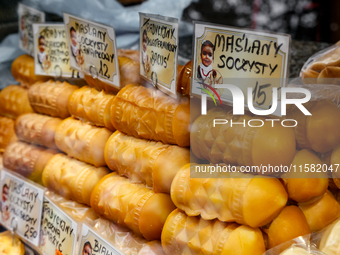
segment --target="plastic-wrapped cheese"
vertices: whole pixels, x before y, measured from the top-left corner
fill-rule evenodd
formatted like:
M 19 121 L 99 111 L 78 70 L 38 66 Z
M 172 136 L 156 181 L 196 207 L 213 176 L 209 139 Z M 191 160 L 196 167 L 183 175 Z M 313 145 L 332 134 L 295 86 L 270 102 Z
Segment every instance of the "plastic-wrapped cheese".
M 141 184 L 135 184 L 131 182 L 126 178 L 120 176 L 114 172 L 105 177 L 97 184 L 92 193 L 91 198 L 91 206 L 97 214 L 103 217 L 129 228 L 138 235 L 142 236 L 148 240 L 153 240 L 160 239 L 163 226 L 167 217 L 175 207 L 172 202 L 169 195 L 161 193 L 155 193 Z
M 32 107 L 36 112 L 48 115 L 54 117 L 66 118 L 70 116 L 68 109 L 68 100 L 70 96 L 78 87 L 70 84 L 66 82 L 55 82 L 51 80 L 44 83 L 37 83 L 29 88 L 28 95 L 29 101 Z
M 55 134 L 57 126 L 61 123 L 61 119 L 33 113 L 26 114 L 20 115 L 17 119 L 15 123 L 15 131 L 19 139 L 20 140 L 29 143 L 31 143 L 47 147 L 53 149 L 58 149 L 55 143 Z
M 279 254 L 282 255 L 321 255 L 318 253 L 314 253 L 316 252 L 311 253 L 306 250 L 306 249 L 299 247 L 291 247 L 287 249 L 281 253 Z
M 23 244 L 17 236 L 13 236 L 13 234 L 9 230 L 1 233 L 0 234 L 0 254 L 3 255 L 24 255 L 25 253 L 25 248 Z
M 191 128 L 190 141 L 191 139 L 191 148 L 195 156 L 201 159 L 206 159 L 213 163 L 217 163 L 236 164 L 244 166 L 249 166 L 272 165 L 270 166 L 290 165 L 294 157 L 296 144 L 295 141 L 294 128 L 284 127 L 277 122 L 272 125 L 272 121 L 264 121 L 264 126 L 255 128 L 247 125 L 237 124 L 231 125 L 231 120 L 235 123 L 246 123 L 252 119 L 250 115 L 235 116 L 218 107 L 215 107 L 207 112 L 207 115 L 202 115 L 195 120 Z M 228 123 L 214 126 L 214 119 L 221 119 L 228 120 Z M 255 119 L 261 119 L 259 116 Z
M 99 181 L 99 180 L 110 172 L 106 167 L 101 167 L 97 168 L 93 166 L 69 157 L 63 154 L 58 154 L 53 156 L 44 169 L 42 177 L 43 184 L 48 188 L 64 197 L 75 201 L 79 203 L 90 205 L 90 201 L 91 193 L 94 187 Z
M 120 87 L 122 88 L 129 84 L 135 84 L 135 83 L 139 84 L 140 82 L 140 64 L 127 57 L 118 57 L 119 68 L 120 74 Z M 90 75 L 85 74 L 85 79 L 89 86 L 95 88 L 99 90 L 104 90 L 107 92 L 118 92 L 118 89 L 113 86 L 110 84 L 105 82 L 98 79 L 95 79 Z M 97 75 L 94 72 L 93 75 Z
M 98 167 L 106 165 L 104 158 L 104 153 L 105 145 L 107 141 L 112 133 L 111 131 L 105 128 L 96 127 L 82 122 L 71 117 L 62 121 L 60 125 L 56 128 L 55 141 L 58 148 L 70 156 L 76 158 L 80 160 Z
M 14 121 L 12 119 L 4 117 L 0 117 L 0 152 L 3 152 L 8 144 L 14 142 L 16 142 L 18 139 L 15 133 L 14 125 Z
M 340 204 L 336 200 L 330 191 L 327 191 L 320 199 L 316 200 L 309 201 L 305 203 L 299 203 L 299 207 L 303 212 L 306 217 L 308 223 L 312 232 L 318 231 L 322 229 L 335 220 L 340 217 Z
M 306 202 L 312 199 L 312 198 L 322 196 L 326 191 L 328 187 L 328 174 L 325 172 L 304 172 L 305 170 L 309 170 L 314 163 L 317 169 L 317 165 L 322 166 L 322 162 L 312 151 L 305 149 L 297 152 L 292 163 L 292 166 L 296 167 L 297 171 L 300 172 L 300 166 L 305 167 L 305 164 L 308 165 L 308 169 L 302 169 L 303 173 L 292 172 L 282 175 L 283 181 L 288 193 L 289 198 L 295 201 L 300 202 Z M 294 178 L 294 176 L 297 177 L 299 178 Z
M 42 184 L 42 173 L 47 163 L 57 152 L 53 150 L 49 150 L 42 147 L 37 146 L 28 144 L 23 142 L 16 142 L 11 144 L 7 147 L 3 156 L 3 161 L 4 167 L 16 172 L 31 180 Z
M 10 118 L 15 119 L 20 115 L 26 113 L 30 113 L 34 112 L 32 108 L 28 99 L 28 90 L 21 87 L 17 85 L 10 85 L 6 87 L 0 92 L 0 115 Z
M 267 231 L 268 237 L 268 248 L 270 249 L 297 237 L 306 235 L 311 233 L 309 226 L 307 222 L 306 218 L 301 210 L 297 206 L 288 206 L 283 209 L 280 213 L 273 221 L 270 225 Z
M 189 129 L 190 121 L 190 105 L 187 99 L 182 99 L 182 102 L 176 100 L 164 94 L 160 91 L 153 88 L 146 88 L 142 86 L 128 85 L 121 90 L 116 96 L 112 103 L 111 117 L 113 126 L 118 130 L 138 138 L 142 138 L 150 140 L 161 141 L 166 144 L 176 144 L 180 146 L 190 146 L 190 141 Z
M 136 235 L 129 229 L 111 221 L 106 220 L 102 218 L 98 218 L 94 223 L 93 227 L 100 235 L 104 237 L 116 247 L 120 249 L 124 254 L 149 255 L 163 255 L 165 254 L 162 248 L 160 241 L 156 240 L 152 241 L 148 241 L 143 238 Z
M 192 77 L 192 62 L 190 61 L 186 63 L 186 65 L 181 68 L 178 75 L 177 88 L 177 92 L 183 95 L 189 95 L 191 90 L 191 82 L 190 78 Z
M 171 190 L 171 198 L 176 206 L 190 216 L 196 216 L 200 215 L 204 219 L 209 220 L 217 218 L 222 221 L 231 222 L 235 222 L 248 225 L 252 227 L 259 227 L 265 225 L 271 221 L 276 217 L 286 204 L 288 197 L 286 192 L 283 186 L 278 179 L 270 178 L 254 178 L 244 175 L 240 175 L 233 179 L 229 173 L 225 173 L 224 178 L 190 178 L 190 164 L 187 164 L 176 175 L 172 183 Z M 196 165 L 192 164 L 193 168 Z
M 34 84 L 35 82 L 40 81 L 45 81 L 49 78 L 48 77 L 40 76 L 35 75 L 34 58 L 29 55 L 25 54 L 24 54 L 15 59 L 12 64 L 11 71 L 13 76 L 22 86 L 27 87 L 28 87 Z
M 304 115 L 299 109 L 293 108 L 288 114 L 288 118 L 295 119 L 298 123 L 295 128 L 296 139 L 298 148 L 305 149 L 311 149 L 315 151 L 320 153 L 324 153 L 329 151 L 335 148 L 340 142 L 340 134 L 339 130 L 340 122 L 340 109 L 335 106 L 332 102 L 325 100 L 308 102 L 305 106 L 312 115 L 308 116 Z
M 164 226 L 162 233 L 162 246 L 167 255 L 194 254 L 207 254 L 216 255 L 220 254 L 255 255 L 262 255 L 265 251 L 265 245 L 261 231 L 257 228 L 252 228 L 248 226 L 221 222 L 217 220 L 212 221 L 208 221 L 198 217 L 190 217 L 176 208 L 169 216 Z
M 73 92 L 69 99 L 68 104 L 68 108 L 71 115 L 76 118 L 94 125 L 107 128 L 114 131 L 111 121 L 111 103 L 115 95 L 107 93 L 103 91 L 100 92 L 93 88 L 86 86 L 83 87 Z
M 320 241 L 319 248 L 321 251 L 328 255 L 339 255 L 340 253 L 340 219 L 338 219 L 326 228 L 323 233 Z
M 172 181 L 174 177 L 181 167 L 190 162 L 190 149 L 180 147 L 173 145 L 166 145 L 160 142 L 150 141 L 129 136 L 124 134 L 117 130 L 109 139 L 106 144 L 105 151 L 105 159 L 106 163 L 111 170 L 117 170 L 120 175 L 126 176 L 134 182 L 139 182 L 146 183 L 148 187 L 153 187 L 154 192 L 161 192 L 170 194 L 170 189 Z

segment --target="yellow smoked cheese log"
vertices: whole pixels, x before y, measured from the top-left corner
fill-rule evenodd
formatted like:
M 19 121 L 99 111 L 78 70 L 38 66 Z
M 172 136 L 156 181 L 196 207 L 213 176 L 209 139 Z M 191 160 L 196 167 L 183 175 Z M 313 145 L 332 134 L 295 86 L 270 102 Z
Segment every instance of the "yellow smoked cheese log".
M 53 149 L 57 150 L 58 149 L 55 143 L 55 135 L 57 126 L 63 121 L 59 118 L 55 118 L 44 115 L 33 113 L 26 114 L 20 115 L 17 119 L 15 123 L 15 131 L 19 139 L 20 140 L 25 142 L 43 146 Z
M 15 133 L 14 124 L 15 123 L 14 120 L 6 117 L 0 117 L 0 153 L 4 151 L 7 145 L 13 142 L 16 142 L 18 139 Z
M 217 255 L 221 254 L 236 255 L 262 255 L 265 251 L 265 245 L 261 231 L 257 228 L 252 228 L 248 226 L 242 225 L 241 226 L 235 223 L 227 223 L 216 220 L 208 221 L 198 217 L 187 216 L 186 214 L 177 209 L 176 208 L 168 217 L 162 232 L 162 245 L 165 252 L 169 255 L 194 254 L 204 254 Z

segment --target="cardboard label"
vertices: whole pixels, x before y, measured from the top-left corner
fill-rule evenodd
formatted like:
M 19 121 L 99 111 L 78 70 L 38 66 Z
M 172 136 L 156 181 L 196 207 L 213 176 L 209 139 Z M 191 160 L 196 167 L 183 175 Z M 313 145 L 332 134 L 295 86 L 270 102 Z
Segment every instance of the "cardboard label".
M 34 42 L 35 74 L 40 75 L 46 75 L 79 78 L 79 72 L 72 68 L 71 69 L 70 60 L 69 48 L 67 43 L 66 32 L 64 24 L 48 24 L 33 24 Z
M 227 89 L 218 88 L 214 89 L 217 84 L 231 84 L 240 88 L 245 96 L 244 97 L 246 102 L 248 87 L 252 88 L 254 107 L 268 109 L 272 101 L 272 87 L 280 88 L 285 86 L 285 79 L 288 75 L 290 42 L 290 36 L 282 34 L 259 32 L 251 30 L 234 28 L 230 27 L 213 25 L 196 22 L 194 34 L 194 48 L 193 71 L 191 94 L 199 96 L 210 93 L 217 99 L 217 92 L 222 102 L 233 103 L 233 98 L 231 92 Z
M 163 16 L 140 13 L 140 72 L 142 79 L 156 86 L 164 92 L 172 96 L 176 97 L 176 96 L 178 51 L 178 19 Z
M 81 238 L 79 251 L 78 255 L 89 254 L 96 254 L 115 255 L 123 255 L 123 253 L 106 241 L 100 236 L 90 227 L 83 223 L 82 228 L 82 234 Z
M 66 33 L 69 47 L 71 67 L 97 77 L 101 80 L 108 83 L 114 87 L 120 90 L 120 77 L 117 53 L 115 33 L 113 28 L 105 25 L 86 20 L 64 13 L 64 21 L 66 28 Z
M 76 254 L 77 232 L 77 228 L 78 224 L 49 199 L 45 195 L 43 206 L 43 216 L 41 226 L 40 247 L 39 247 L 42 253 L 47 255 L 51 254 L 55 254 L 70 255 Z
M 33 245 L 38 246 L 39 242 L 40 230 L 43 200 L 44 190 L 37 185 L 27 181 L 22 177 L 17 176 L 9 172 L 9 170 L 3 169 L 1 172 L 1 211 L 2 213 L 1 222 L 7 229 L 13 229 L 16 225 L 16 233 L 22 238 Z
M 18 19 L 19 27 L 19 47 L 26 52 L 32 56 L 33 56 L 34 52 L 34 42 L 33 29 L 32 24 L 35 23 L 44 23 L 45 21 L 45 13 L 37 10 L 35 9 L 19 3 L 18 8 L 18 13 L 19 21 Z

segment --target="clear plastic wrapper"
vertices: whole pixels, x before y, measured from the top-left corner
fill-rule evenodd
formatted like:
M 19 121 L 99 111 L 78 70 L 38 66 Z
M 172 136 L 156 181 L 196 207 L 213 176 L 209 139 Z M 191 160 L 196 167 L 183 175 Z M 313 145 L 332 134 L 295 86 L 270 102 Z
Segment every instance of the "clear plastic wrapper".
M 22 175 L 27 178 L 40 184 L 42 184 L 42 173 L 48 161 L 57 153 L 56 151 L 33 145 L 28 144 L 23 142 L 15 142 L 6 147 L 3 157 L 3 165 L 7 168 Z
M 139 63 L 134 61 L 131 59 L 127 57 L 118 57 L 119 68 L 120 74 L 120 87 L 122 88 L 129 84 L 140 84 L 140 67 Z M 110 84 L 105 82 L 98 79 L 97 80 L 97 75 L 96 73 L 92 73 L 92 75 L 85 74 L 85 79 L 89 86 L 92 87 L 96 88 L 99 90 L 104 90 L 107 92 L 118 92 L 117 88 L 114 87 Z
M 335 220 L 340 217 L 340 205 L 335 198 L 331 192 L 327 190 L 320 198 L 313 199 L 304 203 L 298 203 L 299 207 L 303 212 L 306 217 L 308 223 L 312 232 L 318 231 L 324 228 L 328 225 Z
M 333 222 L 325 228 L 318 232 L 312 235 L 312 242 L 317 245 L 317 246 L 321 252 L 325 253 L 327 255 L 339 255 L 340 253 L 340 219 L 337 219 L 337 220 Z
M 80 87 L 74 85 L 70 85 L 69 83 L 50 80 L 44 83 L 36 83 L 29 88 L 28 93 L 29 102 L 34 110 L 39 113 L 45 114 L 54 117 L 66 118 L 70 116 L 68 109 L 68 100 L 71 94 Z
M 340 84 L 340 43 L 338 43 L 320 51 L 309 58 L 304 65 L 300 73 L 300 77 L 307 83 L 328 84 Z
M 15 119 L 20 115 L 26 113 L 32 113 L 34 112 L 32 108 L 28 99 L 28 90 L 21 87 L 17 85 L 9 85 L 0 92 L 0 115 L 10 118 Z
M 35 75 L 34 58 L 29 55 L 25 54 L 20 56 L 14 60 L 12 64 L 11 71 L 13 76 L 21 85 L 22 86 L 27 88 L 35 83 L 35 82 L 40 81 L 47 81 L 49 78 L 45 76 L 41 76 Z
M 289 198 L 297 202 L 306 202 L 316 197 L 322 196 L 326 192 L 329 183 L 328 178 L 327 172 L 322 172 L 313 174 L 314 178 L 310 178 L 310 173 L 306 172 L 307 173 L 299 173 L 299 178 L 292 178 L 297 173 L 289 173 L 281 175 L 281 177 L 286 188 Z M 309 164 L 322 165 L 322 162 L 317 155 L 311 151 L 306 149 L 304 149 L 297 152 L 291 164 L 294 166 L 305 166 L 305 164 Z
M 187 216 L 186 214 L 177 209 L 176 209 L 168 217 L 162 232 L 162 246 L 167 255 L 179 254 L 216 254 L 261 255 L 265 252 L 265 245 L 261 231 L 257 228 L 252 228 L 248 226 L 242 225 L 241 226 L 235 223 L 227 223 L 216 220 L 212 221 L 208 221 L 198 217 Z
M 69 157 L 63 154 L 55 154 L 47 164 L 44 169 L 42 177 L 43 184 L 49 189 L 68 199 L 74 200 L 79 203 L 90 205 L 91 192 L 95 186 L 100 180 L 102 178 L 110 172 L 108 168 L 102 167 L 97 168 L 93 166 Z
M 165 144 L 176 144 L 180 146 L 190 146 L 190 106 L 188 98 L 183 98 L 176 100 L 153 88 L 146 88 L 142 86 L 128 85 L 119 92 L 112 103 L 111 119 L 114 127 L 118 130 L 135 137 L 158 141 L 161 141 Z
M 104 153 L 105 145 L 112 133 L 111 131 L 105 128 L 96 127 L 82 122 L 71 117 L 62 121 L 60 125 L 56 128 L 55 141 L 58 148 L 70 156 L 80 160 L 87 163 L 91 164 L 97 167 L 106 166 L 104 158 Z
M 263 255 L 327 255 L 322 252 L 318 250 L 315 244 L 311 243 L 311 236 L 309 235 L 304 235 L 306 236 L 301 236 L 284 243 L 266 251 Z
M 6 117 L 0 117 L 0 152 L 3 152 L 8 144 L 13 143 L 11 142 L 16 142 L 18 139 L 15 133 L 14 126 L 14 120 L 11 119 Z
M 278 179 L 270 178 L 252 178 L 243 174 L 235 175 L 235 173 L 223 173 L 225 178 L 190 178 L 190 168 L 200 167 L 205 165 L 187 164 L 176 175 L 172 183 L 171 190 L 171 196 L 172 200 L 176 206 L 190 216 L 196 216 L 200 215 L 205 220 L 217 219 L 228 222 L 235 222 L 253 227 L 258 227 L 266 225 L 276 217 L 284 207 L 288 199 L 288 196 L 282 184 Z M 228 178 L 233 176 L 237 178 Z
M 190 138 L 191 140 L 191 148 L 195 156 L 201 159 L 206 159 L 213 163 L 219 163 L 234 164 L 244 166 L 256 166 L 263 165 L 282 166 L 290 165 L 294 157 L 296 144 L 295 140 L 294 129 L 289 127 L 284 127 L 281 125 L 272 125 L 270 121 L 264 121 L 264 125 L 260 128 L 254 128 L 247 125 L 231 125 L 231 119 L 237 123 L 247 122 L 253 118 L 250 115 L 234 116 L 226 110 L 219 107 L 215 107 L 207 112 L 207 115 L 202 115 L 195 120 L 191 128 Z M 229 120 L 227 124 L 214 126 L 214 119 L 222 119 Z M 261 119 L 259 116 L 255 119 Z
M 61 119 L 33 113 L 23 114 L 18 117 L 15 123 L 15 131 L 19 139 L 20 140 L 28 143 L 32 143 L 38 145 L 45 146 L 45 147 L 57 150 L 58 149 L 55 143 L 55 134 L 57 126 L 61 123 Z
M 161 193 L 155 193 L 141 184 L 136 184 L 132 183 L 127 179 L 118 175 L 118 174 L 114 172 L 102 178 L 93 190 L 91 197 L 91 206 L 96 213 L 104 218 L 112 220 L 132 230 L 137 235 L 142 236 L 148 240 L 155 240 L 160 239 L 163 226 L 167 217 L 175 207 L 172 202 L 169 195 Z
M 111 170 L 117 170 L 120 175 L 127 176 L 131 181 L 144 183 L 148 186 L 153 188 L 154 192 L 161 192 L 170 194 L 170 188 L 173 179 L 181 167 L 190 162 L 190 149 L 180 147 L 173 145 L 166 145 L 160 142 L 150 141 L 129 136 L 117 130 L 109 139 L 106 144 L 105 151 L 105 159 L 106 163 Z
M 165 254 L 161 245 L 160 241 L 148 241 L 143 238 L 136 235 L 129 229 L 113 222 L 100 218 L 93 222 L 93 227 L 96 231 L 99 234 L 111 243 L 117 248 L 124 254 L 129 255 L 160 255 Z
M 24 255 L 25 253 L 25 249 L 23 244 L 18 237 L 14 236 L 13 236 L 12 232 L 8 230 L 9 231 L 7 231 L 0 233 L 0 254 L 3 255 Z
M 115 95 L 107 93 L 103 91 L 100 92 L 93 88 L 87 86 L 82 87 L 73 92 L 69 99 L 68 104 L 68 108 L 71 115 L 76 118 L 96 126 L 105 127 L 115 132 L 115 130 L 111 122 L 111 104 L 113 100 Z

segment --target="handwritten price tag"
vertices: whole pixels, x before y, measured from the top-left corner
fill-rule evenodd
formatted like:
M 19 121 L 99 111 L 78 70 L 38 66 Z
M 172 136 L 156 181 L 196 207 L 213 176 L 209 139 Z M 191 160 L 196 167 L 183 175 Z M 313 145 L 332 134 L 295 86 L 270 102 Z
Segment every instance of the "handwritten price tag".
M 72 255 L 76 253 L 76 244 L 77 240 L 76 236 L 77 234 L 78 224 L 73 220 L 64 212 L 47 197 L 45 195 L 44 199 L 43 210 L 43 215 L 41 227 L 40 248 L 43 254 L 49 255 L 50 254 L 55 254 Z
M 23 178 L 13 174 L 8 170 L 2 168 L 1 175 L 1 212 L 2 210 L 1 222 L 6 228 L 11 229 L 16 228 L 16 233 L 22 238 L 33 245 L 38 246 L 39 242 L 40 227 L 42 210 L 44 190 L 37 185 L 28 181 Z

